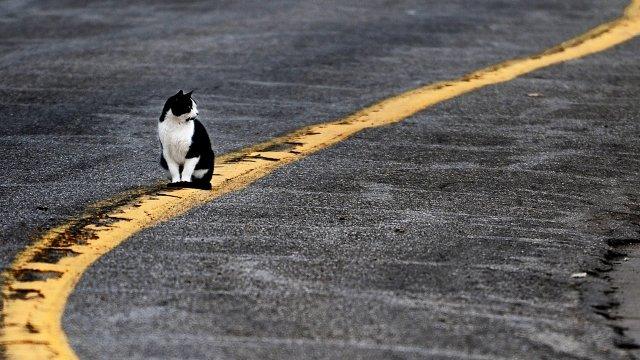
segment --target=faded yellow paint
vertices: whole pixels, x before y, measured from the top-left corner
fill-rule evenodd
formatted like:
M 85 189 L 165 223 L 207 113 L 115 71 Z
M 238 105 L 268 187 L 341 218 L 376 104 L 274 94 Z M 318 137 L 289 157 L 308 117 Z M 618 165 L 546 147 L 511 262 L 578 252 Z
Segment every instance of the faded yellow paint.
M 430 106 L 482 87 L 503 82 L 538 69 L 601 51 L 631 39 L 640 33 L 640 0 L 634 0 L 620 18 L 597 27 L 582 35 L 534 56 L 507 61 L 472 73 L 461 78 L 422 87 L 384 100 L 337 121 L 310 126 L 249 148 L 220 157 L 217 161 L 212 192 L 188 189 L 151 191 L 96 205 L 96 210 L 49 231 L 29 247 L 19 254 L 4 275 L 2 322 L 0 330 L 0 343 L 4 348 L 9 359 L 71 359 L 76 358 L 61 327 L 61 319 L 67 299 L 84 272 L 93 262 L 134 234 L 159 222 L 176 216 L 205 202 L 210 201 L 226 193 L 240 189 L 266 175 L 275 169 L 339 142 L 362 130 L 398 122 Z M 64 252 L 65 256 L 48 258 L 42 254 Z

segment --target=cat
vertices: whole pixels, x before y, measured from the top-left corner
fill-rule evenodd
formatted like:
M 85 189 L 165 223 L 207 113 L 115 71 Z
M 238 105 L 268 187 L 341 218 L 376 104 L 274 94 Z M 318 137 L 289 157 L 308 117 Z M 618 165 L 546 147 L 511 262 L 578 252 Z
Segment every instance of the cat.
M 167 99 L 158 122 L 158 133 L 161 146 L 161 166 L 169 173 L 171 180 L 170 187 L 186 187 L 210 190 L 215 157 L 208 134 L 205 128 L 197 118 L 198 112 L 196 103 L 191 96 L 193 91 L 185 93 L 181 90 Z

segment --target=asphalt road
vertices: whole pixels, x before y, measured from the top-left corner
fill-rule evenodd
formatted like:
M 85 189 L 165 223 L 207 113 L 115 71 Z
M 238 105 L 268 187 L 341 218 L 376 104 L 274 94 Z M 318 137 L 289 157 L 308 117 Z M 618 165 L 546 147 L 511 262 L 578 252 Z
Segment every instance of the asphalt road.
M 511 82 L 465 95 L 419 114 L 398 125 L 366 131 L 341 144 L 285 168 L 247 188 L 135 236 L 104 257 L 87 272 L 70 299 L 63 321 L 68 338 L 81 358 L 557 358 L 627 358 L 632 356 L 618 345 L 630 343 L 605 315 L 616 299 L 607 276 L 611 239 L 638 239 L 638 177 L 640 152 L 638 39 L 613 50 L 534 73 Z M 303 126 L 338 118 L 376 100 L 416 86 L 455 77 L 484 66 L 543 50 L 621 14 L 625 0 L 386 2 L 284 2 L 152 3 L 7 1 L 0 4 L 0 160 L 6 166 L 0 177 L 0 266 L 4 267 L 38 232 L 77 213 L 92 202 L 162 178 L 155 133 L 163 100 L 178 89 L 195 90 L 202 118 L 220 154 Z M 587 271 L 587 278 L 571 278 L 572 273 Z

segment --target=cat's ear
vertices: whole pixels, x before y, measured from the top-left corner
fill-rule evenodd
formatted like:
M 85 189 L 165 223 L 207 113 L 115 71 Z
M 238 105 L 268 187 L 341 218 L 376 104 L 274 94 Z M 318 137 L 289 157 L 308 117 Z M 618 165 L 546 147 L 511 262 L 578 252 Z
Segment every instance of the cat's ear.
M 179 90 L 179 92 L 175 95 L 182 96 L 183 94 L 183 90 Z
M 187 93 L 186 92 L 186 96 L 192 97 L 191 96 L 191 95 L 193 92 L 193 90 L 191 91 Z

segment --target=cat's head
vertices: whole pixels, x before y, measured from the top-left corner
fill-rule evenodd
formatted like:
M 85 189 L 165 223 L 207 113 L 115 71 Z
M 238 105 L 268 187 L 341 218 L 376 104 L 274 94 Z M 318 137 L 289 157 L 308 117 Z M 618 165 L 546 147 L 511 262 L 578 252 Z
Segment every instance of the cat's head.
M 168 98 L 165 104 L 163 114 L 170 118 L 172 114 L 174 121 L 184 122 L 195 119 L 198 115 L 198 111 L 196 103 L 192 98 L 191 95 L 193 91 L 185 93 L 181 89 L 178 93 Z

